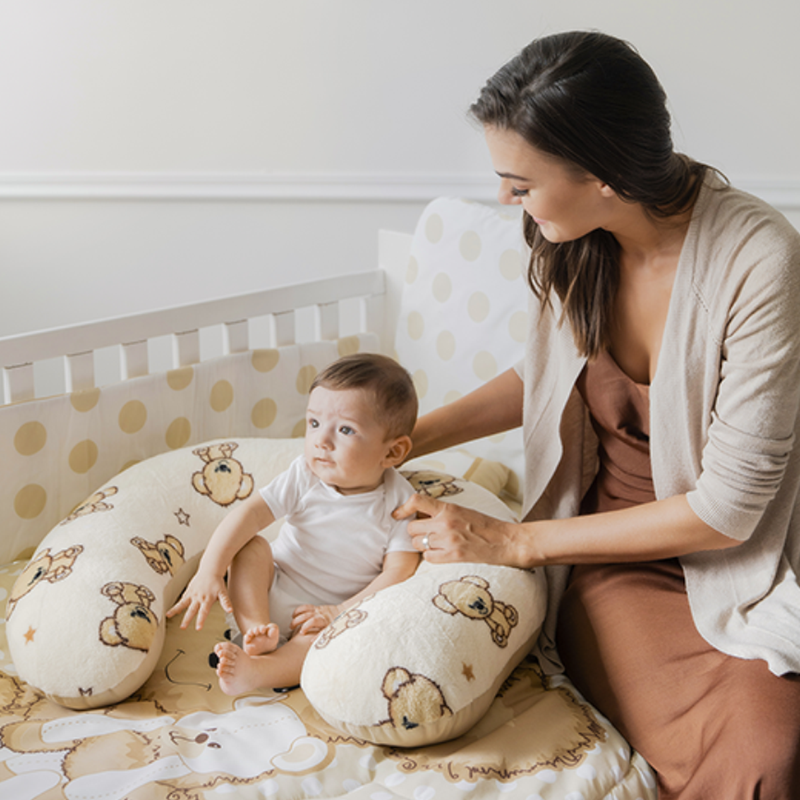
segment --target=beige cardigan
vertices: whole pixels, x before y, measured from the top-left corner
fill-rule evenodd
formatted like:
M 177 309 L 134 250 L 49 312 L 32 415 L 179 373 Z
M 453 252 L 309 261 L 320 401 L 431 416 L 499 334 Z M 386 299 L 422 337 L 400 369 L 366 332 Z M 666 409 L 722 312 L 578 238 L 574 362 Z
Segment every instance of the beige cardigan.
M 734 656 L 765 659 L 774 673 L 800 672 L 800 449 L 793 447 L 800 422 L 800 235 L 781 214 L 756 198 L 725 186 L 714 176 L 700 191 L 678 265 L 656 374 L 650 389 L 651 458 L 656 496 L 662 498 L 685 493 L 694 512 L 711 527 L 744 543 L 727 551 L 705 552 L 681 558 L 694 620 L 701 635 L 715 647 Z M 596 446 L 584 405 L 573 387 L 583 364 L 567 327 L 557 325 L 558 309 L 542 312 L 534 299 L 526 357 L 516 368 L 525 382 L 524 435 L 527 461 L 525 490 L 527 519 L 576 515 L 580 497 L 594 474 Z M 539 650 L 549 671 L 560 668 L 553 644 L 555 614 L 568 569 L 550 567 L 550 608 Z

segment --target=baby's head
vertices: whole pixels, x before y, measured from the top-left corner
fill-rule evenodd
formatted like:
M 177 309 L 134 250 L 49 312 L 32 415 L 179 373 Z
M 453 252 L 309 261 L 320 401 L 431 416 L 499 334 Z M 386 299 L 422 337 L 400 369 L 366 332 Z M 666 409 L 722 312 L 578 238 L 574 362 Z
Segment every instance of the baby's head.
M 320 479 L 346 493 L 368 491 L 381 483 L 385 468 L 400 464 L 411 449 L 410 435 L 416 421 L 417 397 L 412 381 L 406 370 L 389 357 L 373 354 L 354 354 L 337 360 L 318 374 L 311 387 L 307 412 L 305 455 L 310 468 Z
M 343 357 L 324 368 L 316 377 L 311 385 L 310 394 L 318 387 L 336 391 L 359 389 L 369 394 L 375 419 L 384 428 L 386 440 L 400 436 L 410 436 L 416 421 L 418 406 L 417 395 L 410 375 L 400 364 L 386 356 L 368 353 L 358 353 Z

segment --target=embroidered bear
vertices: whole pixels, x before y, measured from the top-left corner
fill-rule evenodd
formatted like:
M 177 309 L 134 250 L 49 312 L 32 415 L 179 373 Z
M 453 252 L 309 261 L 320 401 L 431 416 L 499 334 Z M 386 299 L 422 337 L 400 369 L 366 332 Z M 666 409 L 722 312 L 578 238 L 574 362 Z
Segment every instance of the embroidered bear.
M 98 491 L 93 494 L 71 512 L 60 524 L 64 525 L 81 517 L 91 514 L 110 510 L 114 508 L 112 504 L 105 502 L 107 498 L 117 494 L 119 488 L 111 486 L 106 489 Z
M 233 441 L 192 450 L 194 455 L 199 456 L 205 464 L 202 470 L 192 474 L 192 482 L 194 489 L 199 493 L 207 496 L 220 506 L 228 506 L 238 499 L 245 499 L 252 493 L 254 486 L 253 476 L 245 471 L 243 465 L 231 456 L 239 446 Z
M 352 608 L 336 617 L 320 634 L 314 642 L 315 649 L 321 649 L 325 647 L 335 638 L 349 629 L 355 627 L 365 621 L 368 616 L 367 612 L 357 608 Z
M 456 484 L 457 479 L 453 476 L 433 471 L 423 470 L 416 471 L 401 471 L 402 474 L 419 494 L 435 498 L 448 497 L 465 491 Z
M 100 625 L 100 638 L 103 643 L 112 646 L 123 646 L 137 650 L 148 651 L 154 639 L 158 625 L 158 620 L 151 608 L 155 595 L 147 587 L 126 582 L 112 582 L 102 586 L 101 593 L 118 605 L 113 614 L 103 619 Z
M 78 556 L 84 549 L 82 545 L 75 545 L 51 555 L 49 546 L 28 564 L 18 578 L 11 591 L 8 601 L 6 619 L 10 619 L 12 613 L 18 601 L 29 593 L 38 585 L 44 582 L 53 583 L 64 579 L 72 573 L 73 566 Z
M 422 724 L 434 722 L 444 717 L 452 716 L 452 711 L 447 704 L 440 688 L 435 682 L 421 674 L 414 674 L 402 667 L 393 667 L 387 671 L 382 683 L 382 691 L 388 702 L 389 719 L 381 722 L 382 726 L 390 724 L 396 728 L 410 730 Z
M 149 566 L 158 574 L 168 573 L 173 576 L 184 561 L 184 547 L 180 540 L 170 534 L 160 541 L 152 543 L 140 537 L 134 537 L 130 542 L 139 549 L 145 557 Z
M 439 587 L 439 592 L 433 599 L 434 606 L 449 614 L 460 613 L 471 619 L 482 620 L 487 623 L 491 631 L 492 640 L 500 647 L 506 646 L 512 628 L 518 624 L 518 613 L 514 607 L 494 599 L 489 590 L 489 582 L 478 576 L 465 576 L 460 579 L 446 582 Z

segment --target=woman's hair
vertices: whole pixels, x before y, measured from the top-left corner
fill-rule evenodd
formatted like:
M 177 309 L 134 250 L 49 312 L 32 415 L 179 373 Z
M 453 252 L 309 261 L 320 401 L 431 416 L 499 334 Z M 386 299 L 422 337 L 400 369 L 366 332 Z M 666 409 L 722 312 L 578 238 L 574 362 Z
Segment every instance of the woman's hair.
M 417 417 L 418 407 L 417 395 L 410 375 L 401 365 L 389 357 L 376 354 L 361 353 L 345 356 L 330 364 L 317 375 L 311 385 L 309 392 L 320 386 L 331 390 L 363 389 L 373 394 L 375 418 L 386 427 L 386 440 L 411 434 Z
M 653 217 L 667 218 L 691 208 L 709 167 L 674 152 L 666 96 L 654 72 L 629 43 L 598 32 L 566 32 L 535 40 L 490 78 L 469 111 L 482 124 L 517 133 L 538 150 L 562 160 L 577 175 L 590 175 L 609 185 L 620 198 L 641 204 Z M 619 277 L 619 246 L 614 236 L 600 228 L 574 241 L 555 244 L 546 241 L 533 219 L 524 214 L 525 237 L 532 250 L 527 281 L 544 306 L 553 290 L 561 301 L 579 350 L 591 358 L 605 348 Z

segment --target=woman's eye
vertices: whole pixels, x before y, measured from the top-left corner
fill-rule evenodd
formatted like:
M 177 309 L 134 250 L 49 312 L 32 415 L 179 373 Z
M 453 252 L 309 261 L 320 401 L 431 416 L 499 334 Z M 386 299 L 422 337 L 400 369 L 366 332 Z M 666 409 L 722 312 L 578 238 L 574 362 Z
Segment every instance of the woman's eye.
M 527 195 L 529 190 L 525 189 L 520 189 L 512 186 L 511 191 L 512 196 L 519 197 L 523 197 Z

